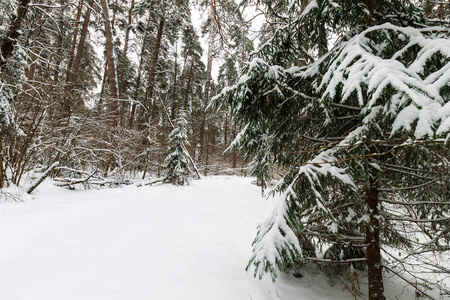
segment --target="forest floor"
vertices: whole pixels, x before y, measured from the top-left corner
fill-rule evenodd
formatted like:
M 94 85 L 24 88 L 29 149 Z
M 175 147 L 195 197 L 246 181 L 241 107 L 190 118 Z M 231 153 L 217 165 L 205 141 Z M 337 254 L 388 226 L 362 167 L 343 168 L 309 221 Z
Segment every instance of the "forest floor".
M 189 186 L 177 187 L 169 185 L 147 186 L 139 187 L 135 185 L 111 189 L 69 190 L 54 186 L 50 180 L 43 183 L 31 196 L 24 195 L 24 202 L 0 202 L 0 299 L 11 300 L 63 299 L 98 300 L 123 299 L 194 300 L 208 300 L 329 299 L 354 299 L 350 292 L 339 283 L 332 287 L 321 273 L 313 270 L 305 271 L 304 276 L 298 279 L 290 275 L 280 275 L 275 284 L 267 277 L 260 281 L 244 270 L 252 251 L 251 243 L 255 236 L 257 224 L 268 218 L 275 204 L 274 200 L 262 198 L 260 189 L 251 183 L 252 179 L 236 177 L 213 177 L 191 182 Z M 387 279 L 385 283 L 388 299 L 414 299 L 412 291 L 399 281 Z M 362 300 L 367 298 L 366 287 L 362 286 Z

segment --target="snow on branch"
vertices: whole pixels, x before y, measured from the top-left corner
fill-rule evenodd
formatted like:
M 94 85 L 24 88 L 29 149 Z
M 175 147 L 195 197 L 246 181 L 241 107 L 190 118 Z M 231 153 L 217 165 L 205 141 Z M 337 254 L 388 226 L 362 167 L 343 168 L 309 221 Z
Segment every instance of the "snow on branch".
M 337 223 L 331 211 L 327 208 L 327 204 L 321 194 L 321 181 L 319 177 L 324 176 L 329 176 L 341 182 L 356 191 L 356 186 L 351 177 L 346 171 L 346 169 L 335 166 L 334 162 L 338 160 L 334 155 L 338 150 L 338 148 L 333 148 L 322 152 L 313 159 L 299 168 L 298 173 L 286 189 L 282 187 L 286 180 L 284 177 L 273 190 L 271 194 L 276 192 L 282 190 L 278 203 L 270 218 L 260 225 L 257 236 L 253 243 L 254 247 L 253 254 L 248 265 L 247 270 L 252 264 L 255 268 L 255 276 L 262 277 L 265 273 L 269 273 L 274 280 L 276 276 L 275 266 L 281 271 L 285 272 L 288 266 L 293 266 L 295 261 L 303 260 L 302 251 L 297 234 L 301 234 L 300 220 L 292 212 L 292 208 L 296 206 L 303 205 L 299 202 L 308 201 L 298 196 L 294 189 L 300 182 L 309 184 L 309 188 L 311 197 L 315 199 L 315 203 L 312 210 L 311 217 L 318 214 L 323 214 L 328 216 L 328 221 L 326 225 L 331 233 L 337 233 L 338 229 Z M 291 228 L 295 228 L 296 232 Z
M 450 121 L 450 104 L 447 96 L 450 79 L 450 42 L 446 35 L 432 34 L 428 31 L 422 31 L 418 29 L 398 27 L 387 23 L 379 26 L 372 27 L 342 43 L 312 66 L 305 71 L 300 71 L 298 75 L 304 78 L 316 76 L 321 97 L 320 102 L 325 106 L 338 98 L 338 103 L 342 105 L 359 106 L 362 110 L 362 114 L 368 114 L 377 107 L 378 111 L 365 120 L 366 123 L 372 122 L 377 117 L 392 119 L 391 135 L 405 131 L 412 137 L 416 139 L 427 139 L 445 135 L 449 139 Z M 320 64 L 327 67 L 325 74 L 319 74 Z M 419 47 L 420 51 L 413 51 Z

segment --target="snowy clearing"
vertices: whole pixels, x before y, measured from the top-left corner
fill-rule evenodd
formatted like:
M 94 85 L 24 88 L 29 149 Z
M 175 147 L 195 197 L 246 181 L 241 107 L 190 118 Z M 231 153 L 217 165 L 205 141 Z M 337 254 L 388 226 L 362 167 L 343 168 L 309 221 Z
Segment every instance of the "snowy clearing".
M 269 216 L 275 204 L 274 199 L 262 200 L 260 189 L 251 183 L 252 178 L 226 177 L 215 177 L 192 182 L 190 186 L 178 187 L 167 185 L 148 187 L 131 186 L 114 189 L 72 191 L 56 187 L 49 180 L 40 186 L 33 196 L 25 196 L 25 202 L 0 202 L 0 299 L 169 299 L 261 300 L 270 299 L 355 299 L 342 285 L 330 287 L 323 275 L 311 271 L 302 278 L 281 275 L 275 285 L 268 277 L 260 281 L 244 270 L 252 251 L 251 244 L 256 234 L 256 226 Z M 412 292 L 404 288 L 401 282 L 393 283 L 387 279 L 385 285 L 389 299 L 414 299 Z

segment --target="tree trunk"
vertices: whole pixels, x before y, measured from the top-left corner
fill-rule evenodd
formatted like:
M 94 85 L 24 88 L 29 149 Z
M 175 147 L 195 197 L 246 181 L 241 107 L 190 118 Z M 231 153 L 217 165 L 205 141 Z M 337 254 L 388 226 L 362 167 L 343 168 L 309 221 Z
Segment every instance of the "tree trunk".
M 200 118 L 198 133 L 198 137 L 195 157 L 196 159 L 196 165 L 200 165 L 202 155 L 203 154 L 206 120 L 206 110 L 209 100 L 209 93 L 211 81 L 212 61 L 213 57 L 212 52 L 214 37 L 214 27 L 213 25 L 210 43 L 208 47 L 208 56 L 207 61 L 206 80 L 204 93 L 203 97 L 202 110 Z
M 369 15 L 365 15 L 365 21 L 367 26 L 373 26 L 374 24 L 373 22 L 375 14 L 374 13 L 374 0 L 365 0 L 365 4 L 369 12 Z
M 177 50 L 177 43 L 176 45 L 175 53 L 174 70 L 174 82 L 173 84 L 172 103 L 171 120 L 175 120 L 176 116 L 178 112 L 178 102 L 177 83 L 177 75 L 178 68 L 177 63 L 178 65 L 177 59 L 178 55 Z
M 380 228 L 378 204 L 379 204 L 379 198 L 378 179 L 370 179 L 369 185 L 366 189 L 366 200 L 370 213 L 370 222 L 366 230 L 366 236 L 365 243 L 368 244 L 367 249 L 368 280 L 369 288 L 369 300 L 385 300 L 384 293 L 382 267 L 380 245 Z
M 132 14 L 135 4 L 135 0 L 131 0 L 131 4 L 129 10 L 128 9 L 127 26 L 125 32 L 125 36 L 123 52 L 123 66 L 126 66 L 128 57 L 127 59 L 129 44 L 129 40 L 131 28 L 132 20 Z M 122 75 L 119 78 L 119 97 L 123 99 L 126 97 L 126 76 L 128 75 L 123 72 L 118 72 Z M 129 103 L 125 101 L 122 101 L 120 107 L 121 112 L 120 117 L 121 124 L 125 124 L 127 120 L 127 115 L 126 113 L 129 109 Z
M 45 18 L 42 18 L 42 12 L 43 11 L 40 10 L 36 11 L 36 19 L 35 23 L 37 27 L 32 34 L 30 46 L 32 47 L 35 43 L 39 36 L 40 35 L 42 26 L 45 22 Z M 36 68 L 36 61 L 35 63 L 36 57 L 36 56 L 33 50 L 31 54 L 30 52 L 30 68 L 27 76 L 25 77 L 31 81 L 35 80 L 34 79 Z
M 319 57 L 321 57 L 328 53 L 328 44 L 327 33 L 327 29 L 324 23 L 323 23 L 321 24 L 320 24 L 318 29 L 319 33 L 318 40 L 318 50 Z
M 28 9 L 28 5 L 30 2 L 30 0 L 21 0 L 18 7 L 16 16 L 12 19 L 11 25 L 2 42 L 0 46 L 0 77 L 5 67 L 7 62 L 13 54 L 14 47 L 17 44 L 17 40 L 21 34 L 20 28 L 23 20 Z
M 228 142 L 228 122 L 229 116 L 228 111 L 225 115 L 224 128 L 224 139 L 223 143 L 225 147 L 226 147 L 226 146 Z
M 155 44 L 153 49 L 151 62 L 150 65 L 148 84 L 145 98 L 147 111 L 146 113 L 147 117 L 146 119 L 150 118 L 152 103 L 153 105 L 153 97 L 155 81 L 157 63 L 161 45 L 162 36 L 165 24 L 165 17 L 166 16 L 162 15 L 159 22 L 157 34 Z
M 125 36 L 124 47 L 123 53 L 124 59 L 126 59 L 129 45 L 129 37 L 131 29 L 132 17 L 132 12 L 134 8 L 135 2 L 135 0 L 131 0 L 131 3 L 130 8 L 128 12 L 128 16 L 127 25 Z
M 106 59 L 108 66 L 108 80 L 109 84 L 110 94 L 113 99 L 110 104 L 110 110 L 112 114 L 113 118 L 113 125 L 117 125 L 118 117 L 118 101 L 117 103 L 118 94 L 117 75 L 116 71 L 114 49 L 113 40 L 113 36 L 110 17 L 109 16 L 109 8 L 107 0 L 101 0 L 102 7 L 105 26 L 106 50 Z
M 75 27 L 73 35 L 72 45 L 67 70 L 67 81 L 70 81 L 71 75 L 71 70 L 73 65 L 75 53 L 77 37 L 78 37 L 78 29 L 81 18 L 82 11 L 84 0 L 80 0 L 79 3 L 77 10 L 77 13 Z
M 73 66 L 71 81 L 76 83 L 76 77 L 79 70 L 85 43 L 89 27 L 91 11 L 93 4 L 94 6 L 94 1 L 90 0 L 87 8 L 85 17 L 83 22 L 82 29 L 79 42 L 78 44 L 77 51 L 74 61 Z
M 34 183 L 32 187 L 27 190 L 27 193 L 30 194 L 48 177 L 51 174 L 55 167 L 56 167 L 60 164 L 57 162 L 55 162 L 46 170 L 38 180 L 36 183 Z
M 65 31 L 63 16 L 65 11 L 64 0 L 60 0 L 59 5 L 63 7 L 61 11 L 60 15 L 58 19 L 58 25 L 56 30 L 58 34 L 57 40 L 54 46 L 56 50 L 54 62 L 53 75 L 53 83 L 51 87 L 52 102 L 61 104 L 49 107 L 49 114 L 51 117 L 55 116 L 60 117 L 63 119 L 66 117 L 64 107 L 63 108 L 64 102 L 61 98 L 61 86 L 60 73 L 62 61 L 63 51 L 62 52 L 63 47 Z
M 427 16 L 428 18 L 431 14 L 433 9 L 433 5 L 434 5 L 432 1 L 428 0 L 425 3 L 425 7 L 424 9 L 426 18 Z
M 139 90 L 141 83 L 142 73 L 143 57 L 145 50 L 145 40 L 142 47 L 140 58 L 139 60 L 138 75 L 136 81 L 135 93 L 134 94 L 133 101 L 135 101 L 131 104 L 131 108 L 129 120 L 129 128 L 132 129 L 134 125 L 134 121 L 136 113 L 136 103 L 139 99 Z
M 6 178 L 6 162 L 4 157 L 3 146 L 3 137 L 0 131 L 0 188 L 1 190 L 4 186 L 4 185 Z
M 84 106 L 79 102 L 74 105 L 74 100 L 76 97 L 76 89 L 78 78 L 78 73 L 79 71 L 85 43 L 89 27 L 91 8 L 93 4 L 93 0 L 89 0 L 89 4 L 88 5 L 83 23 L 80 37 L 76 51 L 75 55 L 75 48 L 72 49 L 70 60 L 67 71 L 67 77 L 68 87 L 67 85 L 68 94 L 64 100 L 64 110 L 67 116 L 70 116 L 73 110 L 74 106 L 79 107 Z M 74 43 L 76 40 L 76 36 L 78 31 L 77 29 L 74 38 Z
M 184 105 L 184 109 L 187 110 L 188 110 L 189 95 L 191 87 L 193 75 L 194 65 L 194 58 L 192 55 L 191 60 L 190 68 L 189 72 L 187 84 L 185 98 Z
M 237 151 L 234 150 L 232 154 L 232 168 L 236 168 L 237 166 Z M 236 124 L 234 124 L 233 131 L 233 137 L 235 140 L 237 133 L 237 131 Z
M 129 122 L 129 128 L 132 129 L 134 125 L 134 121 L 136 113 L 136 103 L 139 99 L 139 89 L 141 84 L 142 76 L 143 60 L 147 44 L 148 36 L 148 28 L 151 22 L 150 18 L 149 17 L 146 27 L 140 54 L 139 57 L 138 76 L 136 80 L 136 87 L 133 99 L 134 102 L 132 103 L 131 108 Z

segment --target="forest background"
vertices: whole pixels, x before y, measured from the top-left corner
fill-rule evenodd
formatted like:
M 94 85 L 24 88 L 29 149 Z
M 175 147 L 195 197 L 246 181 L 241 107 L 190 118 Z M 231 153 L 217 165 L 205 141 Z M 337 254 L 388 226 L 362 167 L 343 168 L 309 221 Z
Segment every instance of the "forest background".
M 263 191 L 273 178 L 283 176 L 274 190 L 281 200 L 270 219 L 260 225 L 249 267 L 255 267 L 255 276 L 271 275 L 274 279 L 279 271 L 288 272 L 307 261 L 321 261 L 315 251 L 325 245 L 338 253 L 322 262 L 346 263 L 349 267 L 364 260 L 368 267 L 369 299 L 383 299 L 383 270 L 394 272 L 428 298 L 429 286 L 447 296 L 449 290 L 434 279 L 416 277 L 418 260 L 441 276 L 448 276 L 448 269 L 425 255 L 449 250 L 449 177 L 448 143 L 450 139 L 449 72 L 450 56 L 448 21 L 450 2 L 392 0 L 339 1 L 325 0 L 302 1 L 268 0 L 244 1 L 238 5 L 232 0 L 187 1 L 51 0 L 33 3 L 29 0 L 7 0 L 0 5 L 0 188 L 10 185 L 20 185 L 35 173 L 51 176 L 62 186 L 127 184 L 131 178 L 155 176 L 179 185 L 185 184 L 188 177 L 223 173 L 255 175 Z M 262 16 L 265 20 L 257 36 L 250 34 L 252 19 Z M 192 5 L 202 14 L 200 30 L 196 30 L 192 18 Z M 219 66 L 217 80 L 212 79 L 214 61 Z M 393 260 L 392 265 L 382 260 L 382 252 Z M 254 53 L 254 40 L 261 45 Z M 208 42 L 203 47 L 200 36 Z M 250 17 L 243 13 L 251 8 Z
M 14 54 L 3 50 L 2 70 L 6 67 L 15 73 L 7 79 L 3 75 L 2 140 L 0 176 L 2 187 L 6 181 L 17 185 L 28 171 L 46 169 L 58 162 L 59 167 L 52 172 L 53 177 L 80 177 L 83 172 L 95 172 L 93 177 L 112 178 L 119 183 L 123 178 L 163 174 L 164 160 L 168 153 L 169 134 L 179 111 L 184 110 L 188 121 L 189 152 L 192 156 L 192 161 L 202 174 L 213 174 L 227 170 L 234 173 L 230 168 L 243 168 L 242 161 L 235 152 L 222 156 L 239 129 L 232 123 L 226 109 L 215 111 L 206 109 L 212 96 L 237 79 L 238 72 L 254 46 L 248 36 L 250 24 L 245 22 L 234 1 L 198 1 L 194 3 L 186 1 L 44 1 L 38 4 L 27 1 L 3 1 L 0 8 L 2 15 L 0 22 L 3 45 L 14 34 Z M 197 17 L 202 14 L 202 19 L 193 24 L 191 15 L 194 5 Z M 14 22 L 19 23 L 17 28 L 8 26 Z M 18 7 L 25 7 L 22 12 L 17 13 Z M 10 56 L 10 65 L 4 65 Z

